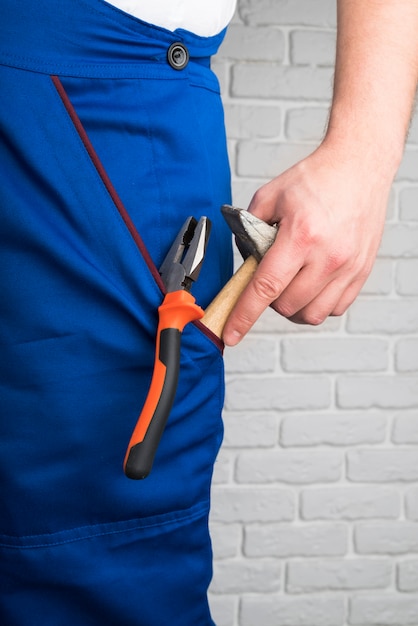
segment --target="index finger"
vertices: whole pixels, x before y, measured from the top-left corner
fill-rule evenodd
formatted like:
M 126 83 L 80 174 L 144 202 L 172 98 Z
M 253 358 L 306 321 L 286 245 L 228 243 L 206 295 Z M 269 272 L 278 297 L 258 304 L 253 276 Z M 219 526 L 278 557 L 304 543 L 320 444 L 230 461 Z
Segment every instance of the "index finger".
M 279 297 L 304 265 L 304 259 L 301 253 L 292 242 L 284 228 L 280 228 L 274 243 L 262 259 L 253 277 L 239 298 L 225 325 L 223 333 L 223 340 L 226 345 L 234 347 L 250 329 L 265 309 Z

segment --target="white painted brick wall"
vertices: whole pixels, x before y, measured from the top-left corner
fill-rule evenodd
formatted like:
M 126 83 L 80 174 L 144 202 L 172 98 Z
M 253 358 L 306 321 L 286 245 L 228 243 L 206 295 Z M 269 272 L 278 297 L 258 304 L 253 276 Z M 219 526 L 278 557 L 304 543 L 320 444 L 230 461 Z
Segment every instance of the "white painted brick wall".
M 268 310 L 240 346 L 226 351 L 227 384 L 224 443 L 215 469 L 211 523 L 215 561 L 210 599 L 217 626 L 418 626 L 418 120 L 412 124 L 406 151 L 388 203 L 386 229 L 376 265 L 359 298 L 345 317 L 328 319 L 321 327 L 296 326 Z M 331 93 L 335 40 L 335 0 L 239 0 L 237 12 L 214 66 L 222 86 L 231 161 L 235 205 L 246 207 L 257 187 L 314 149 L 324 133 Z

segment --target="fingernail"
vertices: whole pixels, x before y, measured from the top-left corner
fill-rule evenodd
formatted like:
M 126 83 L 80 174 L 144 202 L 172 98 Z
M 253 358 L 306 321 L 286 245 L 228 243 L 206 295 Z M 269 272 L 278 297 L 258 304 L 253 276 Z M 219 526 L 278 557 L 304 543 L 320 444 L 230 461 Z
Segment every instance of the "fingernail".
M 242 338 L 242 334 L 237 331 L 238 330 L 234 330 L 229 332 L 227 337 L 225 339 L 224 337 L 224 342 L 227 346 L 232 347 L 238 344 Z

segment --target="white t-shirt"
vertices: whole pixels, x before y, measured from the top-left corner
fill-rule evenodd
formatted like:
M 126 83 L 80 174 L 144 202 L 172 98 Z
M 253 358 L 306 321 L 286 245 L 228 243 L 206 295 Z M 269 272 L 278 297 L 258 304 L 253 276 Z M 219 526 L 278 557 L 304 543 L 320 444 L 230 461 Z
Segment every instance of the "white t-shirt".
M 179 28 L 191 31 L 198 35 L 206 37 L 217 34 L 227 26 L 234 13 L 237 0 L 117 0 L 106 0 L 111 4 L 130 14 L 144 21 L 173 31 Z

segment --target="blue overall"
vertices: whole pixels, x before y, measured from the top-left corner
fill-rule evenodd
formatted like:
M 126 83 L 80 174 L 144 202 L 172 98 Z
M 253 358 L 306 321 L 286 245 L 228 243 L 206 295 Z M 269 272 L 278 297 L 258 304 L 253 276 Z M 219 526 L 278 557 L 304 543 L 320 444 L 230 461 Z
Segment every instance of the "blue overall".
M 211 474 L 222 436 L 223 372 L 221 344 L 197 323 L 188 325 L 183 334 L 178 392 L 150 476 L 143 481 L 128 480 L 121 469 L 126 448 L 147 393 L 153 367 L 158 308 L 163 298 L 163 287 L 157 270 L 186 217 L 207 215 L 214 223 L 205 262 L 192 294 L 204 309 L 229 277 L 231 269 L 230 233 L 220 213 L 220 205 L 230 201 L 230 182 L 218 81 L 210 69 L 210 56 L 216 52 L 224 34 L 204 39 L 185 31 L 172 32 L 149 25 L 99 0 L 2 0 L 0 22 L 0 309 L 0 625 L 9 626 L 206 626 L 213 624 L 206 599 L 212 569 L 208 519 Z M 166 53 L 173 42 L 183 42 L 191 58 L 182 70 L 171 67 Z

